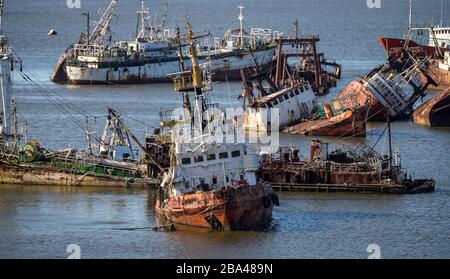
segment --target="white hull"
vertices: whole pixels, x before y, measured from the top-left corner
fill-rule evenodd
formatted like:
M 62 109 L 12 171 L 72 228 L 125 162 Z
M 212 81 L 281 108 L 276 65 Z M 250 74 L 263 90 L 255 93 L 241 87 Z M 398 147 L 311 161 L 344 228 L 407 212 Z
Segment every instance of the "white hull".
M 275 100 L 271 101 L 272 107 L 270 108 L 266 107 L 248 108 L 245 115 L 244 114 L 243 128 L 250 130 L 259 130 L 261 131 L 276 130 L 276 125 L 281 130 L 288 126 L 309 118 L 313 112 L 316 105 L 316 96 L 309 85 L 304 90 L 304 92 L 294 90 L 293 92 L 298 92 L 299 94 L 288 93 L 289 98 L 287 100 L 283 97 L 276 98 Z M 277 104 L 273 103 L 277 100 Z
M 179 63 L 178 59 L 171 59 L 174 61 L 147 64 L 140 66 L 123 67 L 99 68 L 97 63 L 86 63 L 85 66 L 65 66 L 70 83 L 77 84 L 117 83 L 135 83 L 156 82 L 169 81 L 168 74 L 175 73 L 180 71 Z M 274 57 L 275 49 L 270 47 L 270 49 L 258 51 L 252 53 L 246 52 L 241 55 L 227 56 L 222 55 L 222 58 L 211 58 L 211 71 L 217 75 L 216 78 L 221 79 L 228 78 L 221 76 L 225 73 L 229 73 L 229 79 L 235 79 L 239 78 L 239 70 L 255 66 L 254 57 L 259 66 L 267 65 L 271 63 Z M 190 60 L 186 59 L 185 64 L 186 68 L 190 68 Z M 205 63 L 209 60 L 205 57 L 200 59 L 200 63 Z

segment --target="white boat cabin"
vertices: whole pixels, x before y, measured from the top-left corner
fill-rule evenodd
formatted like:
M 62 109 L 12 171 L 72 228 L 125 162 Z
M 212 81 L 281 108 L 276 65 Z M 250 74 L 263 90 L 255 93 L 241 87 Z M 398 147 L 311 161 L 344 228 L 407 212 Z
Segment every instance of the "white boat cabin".
M 255 154 L 249 155 L 244 144 L 227 144 L 207 143 L 203 144 L 183 143 L 177 143 L 175 151 L 177 160 L 176 165 L 173 169 L 172 178 L 173 186 L 172 193 L 174 196 L 202 191 L 217 190 L 223 187 L 234 187 L 245 184 L 251 185 L 255 185 L 258 183 L 256 173 L 259 169 L 260 165 L 259 155 Z
M 317 104 L 316 97 L 308 82 L 304 84 L 297 84 L 282 90 L 263 97 L 257 100 L 254 105 L 250 106 L 247 110 L 244 120 L 243 128 L 267 131 L 275 129 L 276 128 L 271 126 L 278 124 L 280 129 L 282 129 L 289 125 L 298 123 L 302 120 L 307 119 L 311 116 Z M 271 118 L 278 117 L 278 120 Z

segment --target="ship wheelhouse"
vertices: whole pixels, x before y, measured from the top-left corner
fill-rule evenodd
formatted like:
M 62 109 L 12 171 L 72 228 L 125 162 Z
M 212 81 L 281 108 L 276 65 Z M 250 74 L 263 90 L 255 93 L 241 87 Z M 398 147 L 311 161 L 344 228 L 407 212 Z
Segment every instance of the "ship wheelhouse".
M 439 46 L 439 47 L 444 48 L 450 48 L 450 27 L 437 27 L 439 28 L 434 28 L 434 33 Z M 431 36 L 429 39 L 429 44 L 430 46 L 434 46 L 435 45 L 434 40 Z
M 175 196 L 190 193 L 214 190 L 219 190 L 224 187 L 237 187 L 241 185 L 257 185 L 257 172 L 260 166 L 259 157 L 255 154 L 248 154 L 246 147 L 242 144 L 224 144 L 208 143 L 203 148 L 191 143 L 181 143 L 176 145 L 176 165 L 173 172 L 173 183 L 174 187 L 172 191 Z

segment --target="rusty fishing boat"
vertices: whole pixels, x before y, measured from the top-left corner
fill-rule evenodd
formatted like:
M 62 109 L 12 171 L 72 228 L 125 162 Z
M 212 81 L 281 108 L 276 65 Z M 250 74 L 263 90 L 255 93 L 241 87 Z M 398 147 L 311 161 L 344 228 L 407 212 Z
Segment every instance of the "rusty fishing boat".
M 410 53 L 405 50 L 401 58 L 393 62 L 389 62 L 376 67 L 369 73 L 360 79 L 353 81 L 342 90 L 338 97 L 339 99 L 349 95 L 357 95 L 359 106 L 363 106 L 368 105 L 368 121 L 373 122 L 385 122 L 387 115 L 393 120 L 405 118 L 409 118 L 414 110 L 414 107 L 421 98 L 425 96 L 427 88 L 431 85 L 438 85 L 429 74 L 427 60 L 415 59 Z
M 265 181 L 270 182 L 277 191 L 297 191 L 330 192 L 377 193 L 402 194 L 412 194 L 433 192 L 435 188 L 435 180 L 425 179 L 414 180 L 402 169 L 399 151 L 394 153 L 391 149 L 388 155 L 381 155 L 372 148 L 362 144 L 352 149 L 347 150 L 337 149 L 331 152 L 328 151 L 328 143 L 320 140 L 312 140 L 309 160 L 302 159 L 299 155 L 299 150 L 293 146 L 289 147 L 281 147 L 277 153 L 264 155 L 263 160 L 262 175 Z
M 185 45 L 179 45 L 176 41 L 176 29 L 167 28 L 166 19 L 168 11 L 168 4 L 159 25 L 150 16 L 149 10 L 145 8 L 143 0 L 141 9 L 138 13 L 138 22 L 135 40 L 115 42 L 106 39 L 118 0 L 112 0 L 92 32 L 89 27 L 89 19 L 86 33 L 81 35 L 79 41 L 67 49 L 61 57 L 55 69 L 51 79 L 56 82 L 68 82 L 72 84 L 108 84 L 170 82 L 169 74 L 178 71 L 179 54 L 186 51 Z M 240 6 L 239 27 L 232 27 L 227 30 L 223 38 L 215 38 L 211 39 L 209 33 L 204 32 L 204 38 L 209 37 L 205 42 L 199 43 L 197 52 L 201 64 L 211 60 L 211 70 L 214 74 L 214 80 L 231 80 L 240 78 L 240 70 L 253 66 L 254 62 L 267 67 L 271 65 L 275 54 L 276 44 L 273 40 L 271 29 L 253 28 L 249 31 L 244 29 L 244 20 L 243 7 Z M 186 69 L 190 68 L 190 61 L 186 60 Z
M 356 95 L 350 95 L 342 98 L 335 99 L 328 103 L 320 106 L 318 111 L 313 118 L 289 127 L 284 130 L 285 133 L 294 134 L 299 134 L 311 136 L 326 136 L 349 137 L 366 137 L 366 130 L 368 114 L 368 105 L 359 105 L 357 99 Z M 352 102 L 354 104 L 348 104 L 348 102 Z M 345 106 L 341 103 L 347 103 Z
M 186 71 L 182 66 L 183 57 L 180 58 L 182 71 L 171 75 L 174 81 L 176 91 L 181 92 L 183 96 L 185 111 L 188 117 L 184 118 L 171 128 L 171 140 L 172 144 L 169 170 L 164 173 L 163 180 L 157 197 L 156 210 L 162 221 L 219 230 L 237 230 L 252 229 L 266 224 L 271 220 L 273 207 L 279 204 L 278 198 L 269 184 L 261 181 L 258 176 L 260 165 L 258 154 L 250 154 L 244 144 L 219 142 L 210 126 L 214 117 L 206 112 L 212 107 L 206 96 L 208 81 L 201 78 L 208 76 L 208 71 L 204 70 L 202 75 L 198 59 L 196 47 L 196 37 L 192 31 L 191 26 L 188 22 L 187 37 L 190 43 L 192 70 Z M 189 92 L 194 92 L 195 106 L 189 103 Z

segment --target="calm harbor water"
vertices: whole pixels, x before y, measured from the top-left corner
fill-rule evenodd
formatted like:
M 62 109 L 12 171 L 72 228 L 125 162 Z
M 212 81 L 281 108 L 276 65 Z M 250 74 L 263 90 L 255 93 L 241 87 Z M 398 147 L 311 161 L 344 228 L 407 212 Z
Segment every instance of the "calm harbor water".
M 366 249 L 369 244 L 379 244 L 384 258 L 450 258 L 450 252 L 450 141 L 450 129 L 432 129 L 419 126 L 409 121 L 393 123 L 393 146 L 401 149 L 403 165 L 413 177 L 435 179 L 439 188 L 432 194 L 399 196 L 373 195 L 285 193 L 280 195 L 281 207 L 275 209 L 273 223 L 265 231 L 251 232 L 219 232 L 181 227 L 175 233 L 160 233 L 150 230 L 156 223 L 154 208 L 155 194 L 149 190 L 128 190 L 124 189 L 0 186 L 0 258 L 67 258 L 67 245 L 74 244 L 80 245 L 82 258 L 368 258 Z M 332 97 L 349 82 L 384 61 L 386 55 L 376 41 L 381 36 L 403 36 L 407 27 L 407 1 L 382 0 L 382 9 L 368 9 L 365 0 L 302 0 L 292 1 L 242 0 L 236 1 L 170 0 L 169 23 L 183 25 L 187 15 L 197 29 L 209 30 L 219 37 L 229 26 L 237 24 L 238 4 L 246 7 L 246 23 L 248 27 L 265 27 L 291 34 L 293 21 L 298 18 L 303 34 L 321 34 L 320 47 L 328 57 L 343 64 L 343 77 L 338 86 L 325 99 Z M 106 6 L 107 0 L 88 1 L 82 0 L 82 9 L 67 9 L 65 0 L 24 0 L 20 1 L 7 1 L 4 29 L 27 70 L 46 87 L 59 95 L 62 102 L 75 104 L 99 118 L 89 120 L 92 128 L 99 133 L 102 129 L 107 108 L 112 107 L 138 120 L 124 119 L 141 137 L 159 123 L 158 111 L 179 106 L 181 101 L 168 84 L 120 86 L 76 86 L 56 85 L 47 80 L 59 55 L 84 29 L 84 21 L 81 13 L 89 10 L 93 14 Z M 15 84 L 20 120 L 30 123 L 29 137 L 38 139 L 44 146 L 51 148 L 75 147 L 81 149 L 86 147 L 84 132 L 68 119 L 34 88 L 29 86 L 15 73 Z M 136 0 L 120 0 L 113 24 L 113 40 L 131 38 L 135 25 L 135 13 L 141 2 Z M 239 106 L 237 97 L 241 90 L 240 83 L 216 84 L 211 100 L 226 108 Z M 440 15 L 440 1 L 414 1 L 416 6 L 414 16 L 417 23 L 438 23 Z M 370 124 L 370 131 L 366 139 L 329 139 L 333 146 L 352 146 L 359 143 L 374 144 L 381 134 L 382 124 Z M 295 143 L 305 156 L 308 152 L 309 137 L 284 137 L 280 138 L 283 144 Z M 163 14 L 164 1 L 147 1 L 153 13 Z M 47 30 L 55 28 L 59 35 L 48 38 Z M 380 152 L 387 150 L 382 139 L 377 146 Z M 444 16 L 450 13 L 450 3 L 446 3 Z M 85 121 L 84 115 L 74 114 L 81 121 Z

